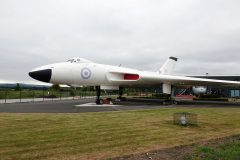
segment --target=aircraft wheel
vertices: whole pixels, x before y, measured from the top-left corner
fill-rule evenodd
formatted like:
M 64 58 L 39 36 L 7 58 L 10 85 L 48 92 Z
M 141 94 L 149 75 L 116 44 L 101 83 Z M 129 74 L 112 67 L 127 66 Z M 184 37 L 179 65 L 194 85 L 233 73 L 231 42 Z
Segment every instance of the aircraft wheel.
M 100 99 L 100 104 L 103 104 L 104 103 L 103 99 Z
M 103 99 L 96 99 L 96 104 L 98 105 L 102 105 L 103 103 Z

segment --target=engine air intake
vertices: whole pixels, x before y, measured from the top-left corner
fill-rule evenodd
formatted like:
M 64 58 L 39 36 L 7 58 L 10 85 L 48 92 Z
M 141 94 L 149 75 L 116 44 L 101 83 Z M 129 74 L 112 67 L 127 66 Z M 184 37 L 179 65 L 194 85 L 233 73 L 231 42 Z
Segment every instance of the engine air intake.
M 124 80 L 138 80 L 139 79 L 139 75 L 137 74 L 124 74 Z

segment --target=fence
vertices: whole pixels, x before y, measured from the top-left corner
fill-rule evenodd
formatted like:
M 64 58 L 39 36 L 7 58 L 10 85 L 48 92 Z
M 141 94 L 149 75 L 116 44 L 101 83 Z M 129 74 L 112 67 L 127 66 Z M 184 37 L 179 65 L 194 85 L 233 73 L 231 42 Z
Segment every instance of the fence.
M 47 101 L 62 100 L 78 99 L 87 98 L 95 98 L 96 96 L 96 92 L 94 91 L 87 91 L 73 90 L 65 91 L 45 90 L 22 90 L 18 91 L 12 90 L 4 90 L 0 91 L 0 103 L 4 103 L 31 102 Z M 104 96 L 113 96 L 113 94 L 109 94 L 104 92 L 101 94 Z
M 24 89 L 17 91 L 13 89 L 4 89 L 0 90 L 0 103 L 6 103 L 27 102 L 47 101 L 62 100 L 79 99 L 86 98 L 95 98 L 96 96 L 96 92 L 94 89 L 88 88 L 82 88 L 72 89 L 74 88 L 56 90 L 49 88 L 50 89 L 43 88 L 42 90 L 36 89 Z M 158 93 L 159 91 L 153 88 L 138 88 L 134 89 L 130 88 L 125 88 L 123 93 L 125 94 L 122 96 L 141 97 L 149 97 L 164 98 L 165 95 L 159 94 Z M 119 95 L 118 91 L 102 91 L 100 96 L 113 98 Z

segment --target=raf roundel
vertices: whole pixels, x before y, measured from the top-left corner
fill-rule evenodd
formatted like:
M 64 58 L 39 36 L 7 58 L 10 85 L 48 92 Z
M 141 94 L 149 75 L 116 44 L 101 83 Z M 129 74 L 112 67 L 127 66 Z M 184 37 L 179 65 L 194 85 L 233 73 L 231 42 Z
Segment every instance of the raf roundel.
M 89 79 L 91 77 L 91 73 L 92 74 L 90 69 L 88 68 L 82 68 L 81 73 L 81 77 L 84 79 Z

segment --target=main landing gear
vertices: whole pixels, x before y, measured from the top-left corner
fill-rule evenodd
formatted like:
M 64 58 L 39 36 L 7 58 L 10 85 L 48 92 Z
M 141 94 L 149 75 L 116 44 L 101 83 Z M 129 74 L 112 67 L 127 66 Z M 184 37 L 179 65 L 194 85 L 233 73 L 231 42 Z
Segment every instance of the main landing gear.
M 96 93 L 97 97 L 96 100 L 96 104 L 99 105 L 103 104 L 103 100 L 101 98 L 100 100 L 101 90 L 100 86 L 96 86 Z
M 168 105 L 177 104 L 177 103 L 171 94 L 170 93 L 167 97 L 167 99 L 163 101 L 164 106 L 165 105 Z
M 119 96 L 120 97 L 116 98 L 121 100 L 122 99 L 123 91 L 123 87 L 119 87 Z
M 100 86 L 96 86 L 96 104 L 99 105 L 103 104 L 105 100 L 101 99 L 100 97 L 101 95 L 101 87 Z M 122 97 L 123 93 L 123 89 L 121 86 L 119 89 L 119 97 L 117 99 L 120 101 L 125 98 Z M 106 100 L 109 101 L 111 101 L 111 98 L 107 98 Z

